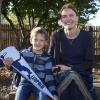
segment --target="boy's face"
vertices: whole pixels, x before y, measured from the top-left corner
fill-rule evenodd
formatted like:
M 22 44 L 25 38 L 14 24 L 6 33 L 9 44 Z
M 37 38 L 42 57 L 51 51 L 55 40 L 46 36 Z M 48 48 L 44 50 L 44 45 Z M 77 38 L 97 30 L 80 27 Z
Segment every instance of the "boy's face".
M 30 43 L 32 44 L 33 48 L 34 51 L 38 51 L 41 52 L 44 48 L 46 46 L 46 42 L 47 42 L 44 35 L 37 33 L 39 34 L 37 34 L 33 37 L 30 38 Z

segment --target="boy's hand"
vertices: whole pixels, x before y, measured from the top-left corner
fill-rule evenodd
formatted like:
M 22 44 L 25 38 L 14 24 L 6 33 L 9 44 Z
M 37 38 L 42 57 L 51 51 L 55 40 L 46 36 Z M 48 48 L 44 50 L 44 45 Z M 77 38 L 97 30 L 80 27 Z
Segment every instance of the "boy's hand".
M 9 69 L 12 63 L 13 63 L 13 59 L 9 57 L 5 59 L 4 58 L 3 62 L 5 66 Z

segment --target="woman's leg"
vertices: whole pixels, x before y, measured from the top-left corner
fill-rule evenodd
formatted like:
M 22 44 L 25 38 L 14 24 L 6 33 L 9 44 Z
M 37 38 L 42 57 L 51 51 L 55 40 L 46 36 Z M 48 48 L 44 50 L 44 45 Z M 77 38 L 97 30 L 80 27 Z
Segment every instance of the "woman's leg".
M 79 93 L 79 95 L 81 91 L 81 93 L 84 97 L 86 100 L 92 100 L 91 96 L 84 83 L 79 74 L 73 71 L 69 71 L 71 72 L 66 72 L 64 73 L 65 77 L 64 75 L 65 78 L 61 83 L 58 88 L 58 93 L 60 97 L 63 93 L 63 92 L 67 91 L 68 87 L 74 82 L 72 81 L 76 82 L 74 84 L 78 87 Z M 73 87 L 72 91 L 74 89 Z M 75 89 L 75 91 L 76 91 L 76 90 Z M 72 94 L 72 96 L 73 96 L 73 95 Z
M 72 81 L 69 86 L 65 89 L 60 97 L 60 100 L 67 100 L 65 99 L 70 100 L 86 100 L 80 91 L 78 87 L 75 83 L 76 82 Z

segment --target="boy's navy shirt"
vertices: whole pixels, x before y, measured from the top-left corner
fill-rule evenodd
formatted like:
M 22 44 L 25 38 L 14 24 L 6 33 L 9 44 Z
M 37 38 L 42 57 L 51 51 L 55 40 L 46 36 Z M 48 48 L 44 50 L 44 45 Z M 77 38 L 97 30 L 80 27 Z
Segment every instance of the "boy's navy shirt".
M 3 67 L 4 65 L 3 61 L 0 59 L 0 67 Z
M 50 91 L 52 94 L 56 94 L 55 81 L 53 76 L 52 69 L 53 64 L 52 63 L 52 59 L 48 54 L 47 52 L 43 52 L 42 54 L 36 54 L 32 52 L 32 47 L 27 48 L 29 49 L 25 49 L 20 52 L 23 57 L 29 65 L 41 80 L 46 86 Z M 19 85 L 33 85 L 23 77 L 21 75 L 21 79 Z

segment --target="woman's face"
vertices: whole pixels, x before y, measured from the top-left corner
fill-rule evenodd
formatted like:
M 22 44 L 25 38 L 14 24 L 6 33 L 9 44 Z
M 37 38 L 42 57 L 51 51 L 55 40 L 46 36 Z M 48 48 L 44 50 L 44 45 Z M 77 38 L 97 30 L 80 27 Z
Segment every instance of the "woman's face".
M 78 20 L 78 16 L 76 14 L 73 10 L 69 8 L 66 8 L 62 10 L 61 17 L 61 22 L 64 28 L 71 29 L 75 28 L 77 24 Z

